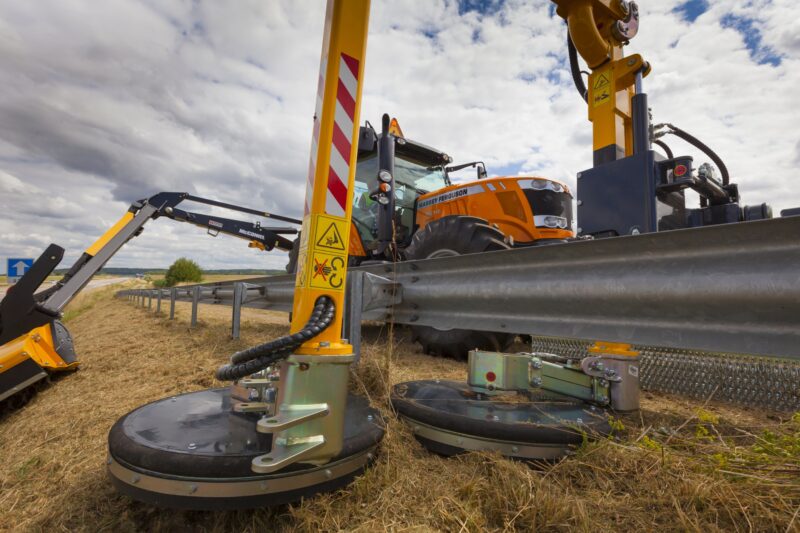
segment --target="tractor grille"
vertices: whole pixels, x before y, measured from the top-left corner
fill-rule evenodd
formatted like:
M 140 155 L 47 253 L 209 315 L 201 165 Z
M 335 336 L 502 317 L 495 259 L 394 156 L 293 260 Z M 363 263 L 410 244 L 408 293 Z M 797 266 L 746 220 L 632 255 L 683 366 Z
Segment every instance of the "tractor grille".
M 572 197 L 568 194 L 564 192 L 557 192 L 547 189 L 539 190 L 528 188 L 523 188 L 525 196 L 531 207 L 534 216 L 543 216 L 550 215 L 565 218 L 567 222 L 567 229 L 572 227 L 573 214 Z

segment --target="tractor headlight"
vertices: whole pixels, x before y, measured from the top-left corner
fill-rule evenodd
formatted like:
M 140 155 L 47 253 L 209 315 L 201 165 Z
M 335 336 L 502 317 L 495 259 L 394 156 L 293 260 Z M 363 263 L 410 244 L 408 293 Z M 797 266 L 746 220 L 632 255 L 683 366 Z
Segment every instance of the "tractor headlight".
M 377 197 L 377 201 L 382 205 L 387 205 L 389 202 L 389 198 L 385 195 L 382 194 Z
M 380 181 L 387 182 L 387 183 L 392 181 L 392 177 L 391 173 L 386 170 L 382 170 L 378 173 L 378 177 Z
M 538 227 L 545 227 L 555 229 L 566 229 L 568 224 L 567 218 L 553 215 L 536 215 L 534 218 L 534 224 Z

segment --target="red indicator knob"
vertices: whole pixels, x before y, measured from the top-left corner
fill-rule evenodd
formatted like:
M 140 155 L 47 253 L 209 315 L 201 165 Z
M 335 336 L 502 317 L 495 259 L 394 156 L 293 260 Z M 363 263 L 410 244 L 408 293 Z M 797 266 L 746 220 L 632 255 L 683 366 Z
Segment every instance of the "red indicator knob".
M 491 372 L 487 372 L 485 376 L 487 381 L 490 382 L 494 382 L 496 379 L 496 375 L 495 373 L 490 371 Z

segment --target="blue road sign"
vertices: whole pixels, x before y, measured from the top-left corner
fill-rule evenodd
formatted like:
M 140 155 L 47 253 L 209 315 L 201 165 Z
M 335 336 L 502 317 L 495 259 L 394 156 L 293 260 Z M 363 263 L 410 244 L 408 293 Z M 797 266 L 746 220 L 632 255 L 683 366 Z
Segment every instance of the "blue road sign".
M 31 267 L 34 261 L 32 258 L 7 258 L 7 276 L 9 284 L 16 283 Z

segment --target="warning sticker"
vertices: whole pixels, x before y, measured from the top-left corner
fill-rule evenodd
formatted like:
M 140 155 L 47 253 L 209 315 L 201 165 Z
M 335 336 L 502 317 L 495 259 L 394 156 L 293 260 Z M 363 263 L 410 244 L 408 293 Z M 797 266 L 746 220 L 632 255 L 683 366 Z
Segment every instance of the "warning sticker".
M 343 231 L 340 231 L 339 226 L 344 226 L 344 221 L 339 221 L 325 217 L 319 217 L 317 221 L 317 234 L 316 247 L 322 248 L 330 250 L 343 251 L 346 249 L 344 240 L 342 236 Z
M 312 231 L 306 231 L 306 225 L 304 220 L 302 245 L 299 252 L 298 266 L 302 265 L 302 273 L 296 277 L 296 286 L 335 291 L 343 291 L 346 272 L 348 250 L 347 235 L 347 221 L 343 218 L 317 214 L 311 216 Z
M 592 99 L 594 107 L 604 104 L 607 102 L 611 101 L 611 85 L 609 79 L 609 75 L 608 70 L 599 74 L 592 85 Z
M 332 290 L 343 290 L 346 268 L 346 255 L 337 255 L 324 253 L 315 251 L 312 258 L 309 286 L 313 288 Z

